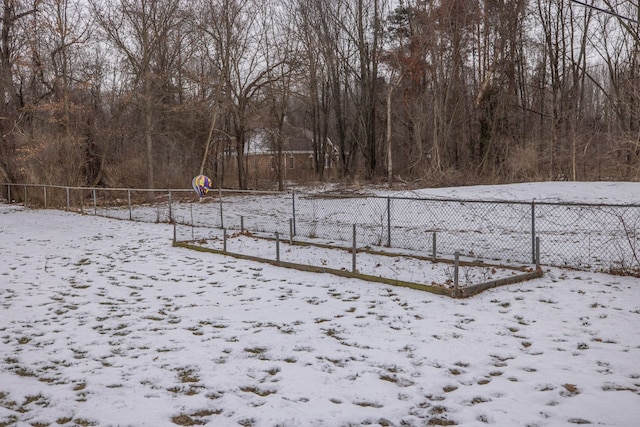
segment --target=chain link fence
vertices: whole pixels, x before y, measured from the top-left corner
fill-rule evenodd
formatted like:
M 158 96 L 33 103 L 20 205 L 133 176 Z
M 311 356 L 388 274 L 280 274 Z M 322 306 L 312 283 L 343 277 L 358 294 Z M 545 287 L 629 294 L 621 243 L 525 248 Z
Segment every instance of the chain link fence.
M 535 233 L 543 243 L 540 256 L 544 263 L 557 266 L 588 270 L 597 270 L 625 274 L 640 274 L 640 205 L 565 204 L 555 203 L 535 203 Z
M 450 256 L 456 252 L 471 257 L 517 263 L 536 263 L 536 236 L 541 240 L 541 263 L 548 265 L 588 270 L 640 274 L 640 205 L 616 205 L 537 202 L 379 197 L 371 196 L 364 198 L 342 197 L 320 197 L 312 195 L 296 195 L 296 217 L 305 219 L 295 221 L 297 234 L 343 240 L 349 235 L 350 225 L 355 222 L 362 231 L 357 235 L 361 244 L 402 248 L 429 254 L 435 257 Z
M 542 264 L 579 269 L 627 274 L 640 274 L 640 205 L 618 205 L 509 201 L 501 201 L 338 195 L 296 192 L 264 192 L 229 190 L 211 191 L 202 204 L 190 189 L 114 189 L 12 184 L 1 184 L 0 197 L 7 201 L 18 202 L 30 207 L 66 209 L 113 218 L 152 222 L 175 222 L 177 241 L 205 239 L 215 235 L 214 229 L 225 229 L 237 232 L 245 231 L 320 240 L 345 246 L 351 245 L 355 225 L 358 247 L 386 247 L 406 250 L 437 258 L 451 257 L 457 252 L 464 256 L 507 263 L 535 264 L 536 237 L 540 239 L 540 260 Z

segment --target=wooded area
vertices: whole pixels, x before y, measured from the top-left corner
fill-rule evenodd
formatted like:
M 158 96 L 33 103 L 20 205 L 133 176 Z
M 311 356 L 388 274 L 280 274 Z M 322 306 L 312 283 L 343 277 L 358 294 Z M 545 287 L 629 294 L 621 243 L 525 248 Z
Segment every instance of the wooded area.
M 308 129 L 313 137 L 313 181 L 410 183 L 423 186 L 537 180 L 636 180 L 640 179 L 640 5 L 637 0 L 593 0 L 594 8 L 569 0 L 21 0 L 4 0 L 0 45 L 0 182 L 150 188 L 188 188 L 192 177 L 202 171 L 222 187 L 246 189 L 257 186 L 283 189 L 283 148 L 288 128 Z M 249 180 L 248 146 L 253 134 L 267 131 L 273 148 L 275 179 L 268 181 Z M 324 158 L 328 143 L 336 153 L 331 165 Z

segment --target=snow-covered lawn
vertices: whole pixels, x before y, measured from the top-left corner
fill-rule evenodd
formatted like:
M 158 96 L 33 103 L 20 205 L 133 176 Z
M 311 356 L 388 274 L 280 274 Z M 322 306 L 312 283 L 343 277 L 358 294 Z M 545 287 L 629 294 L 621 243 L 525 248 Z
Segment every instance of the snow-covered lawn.
M 26 210 L 13 206 L 0 206 L 0 425 L 169 426 L 173 425 L 250 426 L 446 425 L 549 426 L 583 424 L 634 426 L 640 418 L 640 279 L 558 269 L 546 269 L 544 278 L 491 290 L 470 299 L 456 300 L 419 291 L 325 274 L 310 273 L 171 246 L 173 228 L 165 224 L 138 223 L 50 210 Z M 612 197 L 623 197 L 607 187 Z M 591 198 L 605 197 L 590 191 Z

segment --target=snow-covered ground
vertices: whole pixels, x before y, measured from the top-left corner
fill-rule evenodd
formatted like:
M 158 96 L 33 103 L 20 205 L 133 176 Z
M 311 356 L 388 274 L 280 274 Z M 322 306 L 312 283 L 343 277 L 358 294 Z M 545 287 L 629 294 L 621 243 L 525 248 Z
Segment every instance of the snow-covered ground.
M 418 291 L 324 274 L 304 272 L 171 246 L 173 228 L 168 225 L 124 221 L 50 210 L 24 210 L 14 205 L 0 205 L 0 425 L 169 426 L 173 425 L 250 426 L 444 425 L 549 426 L 583 424 L 635 426 L 640 418 L 640 279 L 558 269 L 546 269 L 544 278 L 491 290 L 462 301 Z M 590 202 L 639 203 L 640 183 L 539 183 L 429 190 L 430 194 L 468 198 L 532 198 Z

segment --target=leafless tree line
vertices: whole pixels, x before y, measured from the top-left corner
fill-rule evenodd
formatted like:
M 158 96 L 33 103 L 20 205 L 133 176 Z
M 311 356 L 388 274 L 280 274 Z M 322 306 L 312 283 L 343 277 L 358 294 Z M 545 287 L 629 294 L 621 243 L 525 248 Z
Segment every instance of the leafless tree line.
M 427 185 L 550 179 L 591 180 L 637 180 L 640 176 L 640 9 L 638 0 L 594 0 L 600 8 L 617 12 L 615 16 L 566 0 L 4 0 L 0 37 L 0 181 L 92 186 L 183 187 L 194 174 L 205 172 L 221 185 L 247 189 L 247 145 L 256 129 L 267 129 L 276 159 L 277 180 L 271 186 L 283 188 L 282 153 L 288 125 L 312 131 L 314 180 L 405 182 Z M 336 160 L 329 174 L 324 156 L 330 143 Z

